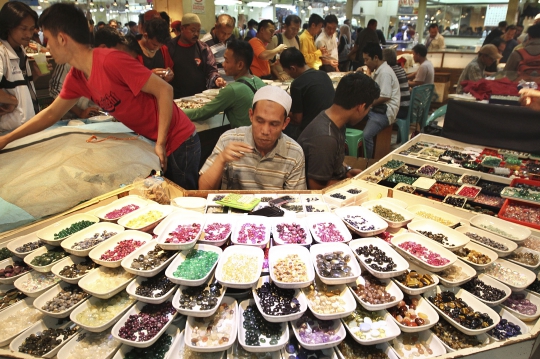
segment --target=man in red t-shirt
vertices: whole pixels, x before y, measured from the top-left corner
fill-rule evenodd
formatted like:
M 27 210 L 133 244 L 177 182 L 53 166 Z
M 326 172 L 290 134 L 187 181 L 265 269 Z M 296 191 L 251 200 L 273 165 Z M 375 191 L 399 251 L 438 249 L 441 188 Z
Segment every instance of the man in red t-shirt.
M 198 181 L 198 169 L 200 157 L 200 142 L 194 126 L 187 116 L 174 104 L 172 87 L 126 53 L 115 49 L 89 48 L 90 39 L 85 17 L 81 10 L 71 4 L 57 3 L 45 10 L 39 20 L 39 25 L 43 28 L 45 36 L 49 39 L 48 48 L 57 64 L 69 63 L 72 67 L 66 78 L 60 95 L 51 105 L 14 131 L 0 138 L 0 149 L 15 140 L 40 131 L 52 125 L 62 117 L 82 96 L 90 98 L 103 109 L 134 131 L 156 142 L 155 151 L 165 172 L 165 176 L 186 189 L 196 189 Z

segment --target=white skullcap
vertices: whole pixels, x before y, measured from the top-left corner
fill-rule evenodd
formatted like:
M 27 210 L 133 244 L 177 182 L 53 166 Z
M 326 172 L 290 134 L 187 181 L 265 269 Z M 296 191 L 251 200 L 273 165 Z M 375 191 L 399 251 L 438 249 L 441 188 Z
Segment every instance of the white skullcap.
M 534 19 L 535 20 L 536 20 L 540 19 L 540 13 L 536 15 Z
M 255 93 L 253 100 L 253 104 L 261 100 L 269 100 L 277 103 L 281 105 L 285 110 L 287 114 L 289 113 L 292 105 L 292 100 L 289 94 L 278 86 L 272 86 L 268 85 L 261 88 Z

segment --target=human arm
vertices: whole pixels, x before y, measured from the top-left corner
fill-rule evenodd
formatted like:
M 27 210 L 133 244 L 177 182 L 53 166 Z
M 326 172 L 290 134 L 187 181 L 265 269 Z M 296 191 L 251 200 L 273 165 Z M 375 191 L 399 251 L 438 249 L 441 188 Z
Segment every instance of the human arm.
M 8 144 L 16 140 L 41 131 L 51 126 L 55 123 L 70 109 L 74 106 L 77 101 L 77 99 L 66 100 L 59 97 L 53 101 L 53 103 L 22 125 L 13 131 L 5 135 L 0 137 L 0 150 L 4 148 Z
M 0 116 L 14 111 L 18 104 L 18 99 L 13 95 L 9 94 L 1 89 L 0 90 Z
M 201 170 L 199 181 L 199 190 L 216 190 L 219 188 L 226 165 L 231 162 L 240 160 L 245 155 L 243 154 L 253 152 L 253 148 L 247 144 L 242 142 L 230 142 L 224 149 L 221 142 L 219 140 L 218 143 L 210 156 Z
M 289 118 L 290 116 L 290 124 L 300 126 L 303 118 L 303 114 L 302 112 L 294 113 L 291 112 Z
M 425 83 L 427 75 L 427 71 L 421 64 L 419 68 L 415 73 L 415 75 L 413 79 L 409 81 L 409 86 L 413 87 L 417 86 L 422 85 Z
M 174 77 L 174 74 L 171 68 L 170 67 L 168 68 L 155 68 L 150 70 L 157 76 L 161 78 L 167 82 L 171 82 Z
M 270 60 L 274 58 L 277 54 L 279 54 L 284 51 L 287 47 L 286 45 L 282 44 L 273 49 L 274 50 L 265 50 L 256 55 L 259 59 L 264 60 Z
M 283 69 L 278 59 L 277 61 L 272 64 L 271 65 L 271 73 L 277 78 L 281 81 L 287 81 L 291 80 L 291 78 Z
M 201 44 L 206 47 L 204 47 L 202 52 L 205 59 L 205 69 L 207 81 L 207 88 L 213 88 L 222 87 L 226 85 L 226 83 L 219 74 L 214 55 L 207 45 L 199 42 Z M 199 47 L 199 44 L 195 45 Z
M 207 119 L 231 107 L 235 102 L 235 92 L 232 86 L 228 86 L 223 88 L 216 97 L 202 107 L 197 109 L 189 109 L 183 110 L 189 119 L 193 121 L 202 121 Z
M 536 111 L 540 111 L 540 91 L 531 89 L 523 89 L 519 92 L 521 96 L 521 102 L 522 106 L 525 106 L 531 109 Z
M 323 181 L 312 178 L 311 179 L 308 174 L 307 183 L 308 181 L 308 188 L 311 190 L 320 190 L 342 181 L 344 179 L 331 179 L 327 181 Z M 351 178 L 359 174 L 362 171 L 359 169 L 352 169 L 346 172 L 346 178 Z

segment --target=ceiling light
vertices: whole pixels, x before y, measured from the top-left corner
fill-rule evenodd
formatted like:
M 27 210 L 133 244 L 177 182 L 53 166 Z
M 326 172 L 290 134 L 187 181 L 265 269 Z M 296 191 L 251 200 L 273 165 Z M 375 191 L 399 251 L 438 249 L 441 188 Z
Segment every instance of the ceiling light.
M 118 5 L 116 1 L 117 0 L 115 0 L 112 5 L 113 6 L 117 7 Z
M 102 6 L 100 6 L 99 11 L 102 12 L 104 11 L 104 7 Z
M 328 6 L 324 6 L 323 9 L 324 11 L 328 11 L 329 9 L 329 7 Z
M 224 8 L 222 5 L 220 12 L 220 13 L 224 13 Z
M 308 9 L 311 10 L 312 8 L 311 4 L 310 6 L 309 4 Z
M 336 6 L 334 5 L 333 4 L 332 9 L 336 9 Z
M 128 0 L 126 0 L 125 4 L 125 8 L 128 9 L 129 8 L 129 4 Z
M 92 8 L 94 5 L 94 4 L 93 0 L 91 0 L 89 4 Z
M 306 12 L 305 11 L 303 8 L 301 11 L 302 14 Z
M 38 5 L 37 8 L 39 10 L 43 9 L 42 8 L 42 6 Z
M 250 10 L 250 12 L 253 12 L 253 7 L 251 7 Z

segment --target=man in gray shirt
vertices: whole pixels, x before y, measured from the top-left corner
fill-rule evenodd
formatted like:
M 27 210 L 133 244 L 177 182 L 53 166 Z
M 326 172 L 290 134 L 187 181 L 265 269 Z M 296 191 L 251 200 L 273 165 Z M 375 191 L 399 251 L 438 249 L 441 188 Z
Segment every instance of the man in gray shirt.
M 425 84 L 434 84 L 434 67 L 432 63 L 426 58 L 428 52 L 426 46 L 422 44 L 418 44 L 412 48 L 413 54 L 413 58 L 415 62 L 420 64 L 419 69 L 415 72 L 407 76 L 409 80 L 409 85 L 413 87 Z

